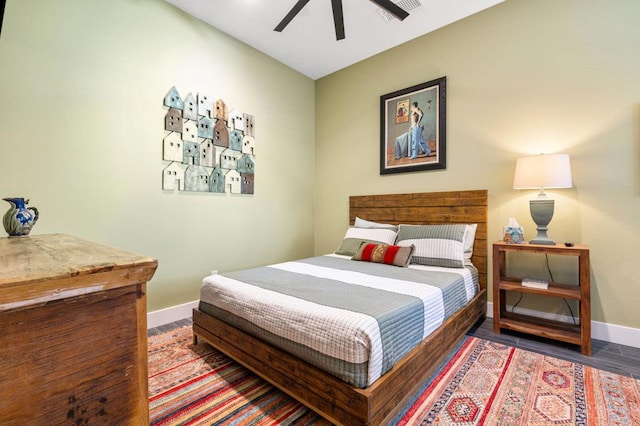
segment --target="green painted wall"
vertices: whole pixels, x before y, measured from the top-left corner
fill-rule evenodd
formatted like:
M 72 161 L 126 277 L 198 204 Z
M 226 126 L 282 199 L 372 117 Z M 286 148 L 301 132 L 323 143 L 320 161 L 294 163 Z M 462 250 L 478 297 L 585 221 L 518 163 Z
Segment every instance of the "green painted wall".
M 313 251 L 314 81 L 191 17 L 161 0 L 8 0 L 0 40 L 0 197 L 24 196 L 42 213 L 33 233 L 66 233 L 158 258 L 159 268 L 148 288 L 148 309 L 152 311 L 198 299 L 201 278 L 215 269 L 222 271 L 311 255 Z M 238 196 L 163 192 L 161 188 L 164 114 L 163 97 L 174 84 L 184 97 L 189 91 L 206 93 L 256 117 L 257 175 L 254 196 Z
M 395 193 L 484 188 L 489 189 L 489 240 L 499 240 L 501 227 L 513 216 L 525 227 L 525 238 L 533 238 L 536 229 L 529 215 L 528 201 L 536 191 L 516 191 L 511 188 L 516 159 L 521 156 L 543 153 L 567 153 L 571 155 L 574 189 L 548 191 L 556 200 L 556 214 L 550 225 L 550 236 L 558 241 L 579 242 L 590 245 L 592 268 L 592 317 L 597 321 L 639 328 L 640 279 L 636 268 L 640 230 L 640 30 L 640 2 L 633 0 L 508 0 L 492 8 L 316 81 L 316 152 L 315 253 L 333 251 L 347 228 L 348 195 L 359 194 Z M 384 94 L 447 75 L 447 170 L 379 176 L 379 96 Z M 521 306 L 569 315 L 561 300 L 554 304 L 528 296 Z M 559 280 L 571 280 L 576 271 L 561 261 L 551 258 L 551 266 Z M 541 258 L 528 268 L 545 272 Z
M 490 239 L 499 239 L 500 227 L 515 216 L 531 239 L 535 229 L 528 212 L 528 201 L 535 193 L 510 189 L 517 157 L 546 151 L 571 154 L 575 188 L 550 192 L 556 200 L 556 214 L 550 226 L 552 238 L 589 244 L 592 251 L 592 308 L 594 320 L 639 328 L 640 281 L 634 267 L 640 208 L 640 50 L 639 3 L 634 0 L 617 0 L 614 8 L 606 0 L 511 0 L 314 82 L 159 0 L 8 0 L 0 42 L 0 88 L 4 101 L 0 106 L 0 196 L 26 196 L 43 212 L 33 233 L 63 232 L 159 258 L 159 269 L 149 287 L 149 311 L 196 300 L 201 278 L 213 269 L 222 271 L 333 251 L 347 227 L 347 196 L 357 194 L 487 188 L 490 194 Z M 255 196 L 226 196 L 164 193 L 161 188 L 162 97 L 173 84 L 184 91 L 201 91 L 254 114 L 257 119 L 257 180 Z M 379 95 L 446 75 L 448 79 L 448 159 L 447 170 L 379 176 Z M 564 305 L 530 299 L 520 305 L 567 315 Z M 556 274 L 571 281 L 574 272 L 570 266 L 551 259 Z M 531 271 L 544 266 L 532 259 Z

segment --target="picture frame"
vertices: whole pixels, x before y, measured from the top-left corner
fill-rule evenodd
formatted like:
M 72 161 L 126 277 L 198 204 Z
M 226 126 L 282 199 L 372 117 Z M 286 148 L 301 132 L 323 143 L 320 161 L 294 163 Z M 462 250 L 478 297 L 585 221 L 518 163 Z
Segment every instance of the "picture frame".
M 380 96 L 380 175 L 428 170 L 446 169 L 446 76 Z

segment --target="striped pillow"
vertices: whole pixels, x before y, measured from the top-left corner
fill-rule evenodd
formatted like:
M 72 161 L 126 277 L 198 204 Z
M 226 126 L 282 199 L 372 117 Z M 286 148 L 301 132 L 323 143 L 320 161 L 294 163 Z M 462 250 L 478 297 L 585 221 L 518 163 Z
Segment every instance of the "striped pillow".
M 414 249 L 414 246 L 404 247 L 390 245 L 362 242 L 357 252 L 352 258 L 352 260 L 369 262 L 382 263 L 395 266 L 406 267 L 408 266 L 411 260 Z
M 415 245 L 415 251 L 411 262 L 415 264 L 440 267 L 461 268 L 465 266 L 465 250 L 464 239 L 468 225 L 464 224 L 452 224 L 448 225 L 400 225 L 396 244 L 403 246 Z
M 390 245 L 394 244 L 397 234 L 394 230 L 379 228 L 362 228 L 351 227 L 347 231 L 345 236 L 335 253 L 341 255 L 354 256 L 363 241 L 367 242 L 380 243 Z

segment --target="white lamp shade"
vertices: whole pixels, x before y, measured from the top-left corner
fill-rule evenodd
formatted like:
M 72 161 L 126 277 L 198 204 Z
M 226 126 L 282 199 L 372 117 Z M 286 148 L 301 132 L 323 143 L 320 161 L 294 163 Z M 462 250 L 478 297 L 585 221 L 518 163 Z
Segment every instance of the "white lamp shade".
M 534 156 L 522 157 L 517 160 L 513 185 L 513 189 L 533 189 L 556 188 L 568 188 L 572 187 L 572 181 L 569 155 L 565 154 L 556 154 L 548 155 L 543 154 Z

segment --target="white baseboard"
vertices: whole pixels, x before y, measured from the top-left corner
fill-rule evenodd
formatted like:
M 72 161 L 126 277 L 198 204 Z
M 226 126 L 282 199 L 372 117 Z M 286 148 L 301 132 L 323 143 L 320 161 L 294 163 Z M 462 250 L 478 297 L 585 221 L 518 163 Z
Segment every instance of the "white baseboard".
M 198 300 L 194 301 L 160 310 L 147 313 L 147 326 L 149 329 L 177 321 L 183 319 L 192 317 L 192 309 L 197 307 L 199 302 Z
M 594 321 L 592 321 L 592 338 L 609 342 L 640 348 L 640 329 Z M 153 328 L 187 318 L 191 318 L 192 314 L 192 309 L 198 306 L 199 300 L 148 313 L 147 318 L 148 328 Z M 517 308 L 518 312 L 528 315 L 571 323 L 573 318 L 567 316 L 536 311 L 523 308 Z M 487 302 L 487 316 L 493 318 L 493 303 Z M 511 306 L 506 307 L 510 310 Z
M 595 321 L 591 321 L 591 334 L 592 339 L 600 340 L 623 345 L 636 347 L 640 348 L 640 329 Z M 524 308 L 517 308 L 517 312 L 527 315 L 570 323 L 573 321 L 571 317 L 557 314 L 547 313 L 531 310 Z M 493 318 L 493 302 L 487 302 L 487 316 Z M 512 306 L 507 306 L 507 310 L 511 310 Z

